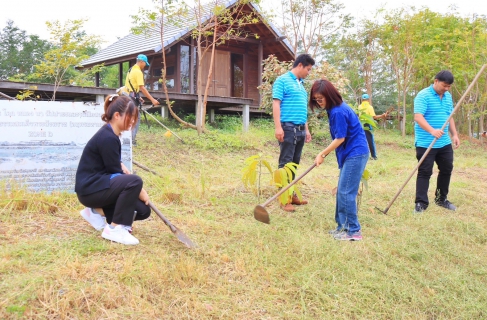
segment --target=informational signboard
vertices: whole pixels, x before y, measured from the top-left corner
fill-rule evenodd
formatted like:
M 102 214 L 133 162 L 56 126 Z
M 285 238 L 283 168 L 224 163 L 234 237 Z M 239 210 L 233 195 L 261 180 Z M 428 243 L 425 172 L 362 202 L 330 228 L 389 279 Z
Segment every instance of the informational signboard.
M 6 101 L 0 100 L 0 181 L 6 183 L 7 189 L 15 186 L 24 187 L 31 191 L 37 192 L 42 191 L 50 192 L 55 191 L 63 191 L 74 192 L 75 175 L 80 158 L 85 145 L 104 123 L 101 119 L 103 112 L 103 105 L 86 104 L 82 102 L 47 102 L 25 101 Z M 122 144 L 122 160 L 129 170 L 132 170 L 131 132 L 124 132 L 121 138 Z

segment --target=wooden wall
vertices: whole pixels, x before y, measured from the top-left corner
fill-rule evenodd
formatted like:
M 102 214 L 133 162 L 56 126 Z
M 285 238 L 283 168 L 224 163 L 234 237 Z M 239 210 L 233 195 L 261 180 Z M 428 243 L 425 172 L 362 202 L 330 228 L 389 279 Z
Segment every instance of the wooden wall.
M 246 98 L 250 98 L 254 101 L 252 106 L 259 106 L 260 100 L 260 96 L 259 91 L 257 88 L 259 84 L 259 77 L 262 76 L 258 74 L 258 59 L 257 55 L 250 55 L 250 53 L 247 57 L 247 66 L 246 64 L 247 70 L 247 94 Z

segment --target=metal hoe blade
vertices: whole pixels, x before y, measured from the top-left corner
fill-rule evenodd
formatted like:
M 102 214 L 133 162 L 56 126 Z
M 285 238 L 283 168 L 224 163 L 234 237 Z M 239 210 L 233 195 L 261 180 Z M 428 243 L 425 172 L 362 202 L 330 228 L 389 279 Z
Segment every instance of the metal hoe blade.
M 188 236 L 184 234 L 181 230 L 174 226 L 173 227 L 175 228 L 175 232 L 173 231 L 174 235 L 175 234 L 179 241 L 186 245 L 189 248 L 196 248 L 197 246 L 190 240 Z M 172 229 L 171 230 L 172 232 Z
M 266 209 L 261 205 L 257 205 L 254 209 L 254 218 L 259 221 L 268 224 L 270 224 L 270 220 L 269 215 Z

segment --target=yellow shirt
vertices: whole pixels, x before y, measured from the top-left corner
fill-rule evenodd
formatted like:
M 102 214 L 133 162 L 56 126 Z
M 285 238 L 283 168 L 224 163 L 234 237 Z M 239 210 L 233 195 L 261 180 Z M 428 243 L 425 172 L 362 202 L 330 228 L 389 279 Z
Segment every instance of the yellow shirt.
M 129 92 L 133 92 L 132 87 L 133 85 L 134 90 L 135 88 L 135 92 L 139 92 L 139 86 L 144 85 L 144 77 L 143 73 L 140 68 L 139 65 L 135 64 L 131 69 L 131 70 L 127 75 L 126 81 L 125 83 L 125 87 Z M 130 83 L 129 82 L 129 78 L 130 79 Z M 131 82 L 132 85 L 132 86 L 130 85 Z
M 358 110 L 361 112 L 371 116 L 376 116 L 375 112 L 372 106 L 368 101 L 364 101 L 359 105 Z

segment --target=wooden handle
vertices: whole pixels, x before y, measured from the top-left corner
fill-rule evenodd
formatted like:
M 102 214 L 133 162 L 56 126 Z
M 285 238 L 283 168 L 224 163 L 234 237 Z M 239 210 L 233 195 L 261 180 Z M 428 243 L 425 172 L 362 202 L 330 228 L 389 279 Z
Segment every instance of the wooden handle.
M 149 201 L 149 205 L 150 207 L 163 221 L 171 230 L 174 234 L 176 232 L 176 228 L 171 224 L 169 220 L 166 219 L 162 214 L 154 205 L 151 201 Z

